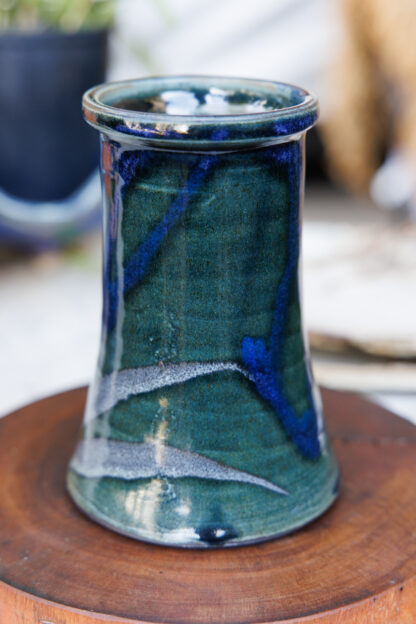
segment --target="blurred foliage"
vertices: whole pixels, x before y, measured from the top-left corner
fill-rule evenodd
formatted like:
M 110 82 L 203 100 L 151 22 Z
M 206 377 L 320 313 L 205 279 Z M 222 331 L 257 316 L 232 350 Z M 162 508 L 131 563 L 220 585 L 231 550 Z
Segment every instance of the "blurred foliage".
M 43 29 L 51 29 L 72 32 L 82 29 L 93 29 L 104 28 L 112 25 L 114 18 L 116 0 L 0 0 L 0 29 L 8 28 L 27 31 Z

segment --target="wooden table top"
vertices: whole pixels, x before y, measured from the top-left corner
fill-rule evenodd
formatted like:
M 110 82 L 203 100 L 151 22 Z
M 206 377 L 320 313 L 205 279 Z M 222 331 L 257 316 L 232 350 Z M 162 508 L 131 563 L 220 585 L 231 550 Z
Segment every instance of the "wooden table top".
M 160 547 L 131 540 L 96 525 L 77 510 L 65 490 L 65 469 L 75 444 L 85 400 L 85 389 L 77 389 L 31 404 L 0 421 L 0 622 L 6 624 L 95 624 L 102 623 L 261 624 L 282 622 L 324 624 L 415 624 L 416 620 L 416 427 L 357 396 L 325 390 L 323 396 L 327 424 L 342 471 L 340 500 L 320 519 L 291 536 L 253 546 L 203 551 Z

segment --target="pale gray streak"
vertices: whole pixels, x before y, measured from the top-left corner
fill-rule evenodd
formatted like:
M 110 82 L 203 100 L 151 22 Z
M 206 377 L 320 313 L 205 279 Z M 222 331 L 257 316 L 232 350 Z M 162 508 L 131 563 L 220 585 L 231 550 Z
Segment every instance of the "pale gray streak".
M 77 473 L 84 477 L 90 478 L 113 477 L 128 480 L 144 478 L 171 478 L 175 479 L 188 477 L 245 483 L 261 487 L 282 495 L 287 495 L 287 492 L 270 481 L 233 468 L 194 452 L 182 450 L 159 442 L 130 443 L 121 441 L 100 439 L 93 439 L 80 442 L 69 466 Z
M 152 391 L 163 387 L 185 382 L 193 378 L 221 371 L 236 371 L 248 377 L 248 370 L 235 362 L 185 362 L 183 363 L 172 363 L 142 367 L 133 369 L 126 369 L 112 373 L 102 378 L 99 383 L 97 395 L 95 402 L 95 414 L 100 414 L 110 409 L 122 400 L 126 400 L 130 396 Z

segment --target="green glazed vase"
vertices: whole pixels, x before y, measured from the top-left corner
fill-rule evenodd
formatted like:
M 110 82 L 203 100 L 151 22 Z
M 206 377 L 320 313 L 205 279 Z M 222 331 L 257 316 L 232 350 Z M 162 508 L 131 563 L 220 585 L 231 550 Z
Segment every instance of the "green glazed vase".
M 162 77 L 102 85 L 87 91 L 83 101 L 85 119 L 101 133 L 104 210 L 104 247 L 102 339 L 96 376 L 90 388 L 81 437 L 68 469 L 68 489 L 75 503 L 94 520 L 130 537 L 165 545 L 196 547 L 230 546 L 260 541 L 291 532 L 321 515 L 337 497 L 338 471 L 324 428 L 320 398 L 311 373 L 307 343 L 302 328 L 299 284 L 300 214 L 303 191 L 305 134 L 318 116 L 317 100 L 303 89 L 281 83 L 227 78 L 189 77 Z

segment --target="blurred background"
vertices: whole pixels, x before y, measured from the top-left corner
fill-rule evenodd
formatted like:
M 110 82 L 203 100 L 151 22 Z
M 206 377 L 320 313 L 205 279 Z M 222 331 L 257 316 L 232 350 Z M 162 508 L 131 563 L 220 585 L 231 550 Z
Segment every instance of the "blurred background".
M 211 74 L 274 79 L 298 84 L 316 92 L 321 102 L 321 121 L 308 135 L 303 249 L 304 315 L 311 342 L 315 374 L 319 383 L 334 388 L 363 392 L 416 423 L 416 46 L 416 2 L 373 0 L 145 0 L 0 0 L 0 415 L 43 396 L 89 382 L 94 371 L 99 339 L 101 299 L 100 207 L 98 165 L 98 135 L 81 120 L 80 101 L 83 90 L 102 81 L 158 74 Z

